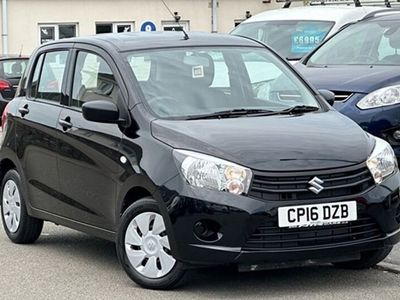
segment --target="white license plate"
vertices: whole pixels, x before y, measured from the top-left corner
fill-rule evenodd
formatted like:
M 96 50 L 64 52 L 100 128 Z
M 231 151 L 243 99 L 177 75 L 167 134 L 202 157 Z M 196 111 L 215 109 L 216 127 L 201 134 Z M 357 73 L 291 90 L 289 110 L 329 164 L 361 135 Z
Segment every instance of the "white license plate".
M 342 202 L 321 204 L 310 205 L 292 206 L 278 208 L 278 219 L 279 227 L 300 227 L 317 226 L 335 224 L 345 222 L 353 221 L 357 220 L 357 205 L 356 201 L 350 201 L 346 202 Z

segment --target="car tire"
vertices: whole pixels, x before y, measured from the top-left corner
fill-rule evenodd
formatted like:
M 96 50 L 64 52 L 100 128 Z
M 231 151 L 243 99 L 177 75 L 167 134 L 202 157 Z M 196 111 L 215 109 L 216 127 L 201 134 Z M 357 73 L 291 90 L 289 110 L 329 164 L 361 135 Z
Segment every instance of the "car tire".
M 12 169 L 6 173 L 3 179 L 1 187 L 1 213 L 3 226 L 7 235 L 12 242 L 19 244 L 29 244 L 35 242 L 40 236 L 43 226 L 43 221 L 32 217 L 27 214 L 26 203 L 22 191 L 22 185 L 20 176 L 16 170 Z
M 152 199 L 141 199 L 130 206 L 122 215 L 117 237 L 117 253 L 119 261 L 130 278 L 139 285 L 145 288 L 161 290 L 165 290 L 174 288 L 181 282 L 184 277 L 185 273 L 184 265 L 173 257 L 171 251 L 164 221 L 156 201 Z
M 369 251 L 361 253 L 361 258 L 358 260 L 343 262 L 334 263 L 335 266 L 340 268 L 347 269 L 353 269 L 358 270 L 367 269 L 373 267 L 385 259 L 390 253 L 393 247 L 386 247 L 388 248 L 384 248 L 377 250 Z

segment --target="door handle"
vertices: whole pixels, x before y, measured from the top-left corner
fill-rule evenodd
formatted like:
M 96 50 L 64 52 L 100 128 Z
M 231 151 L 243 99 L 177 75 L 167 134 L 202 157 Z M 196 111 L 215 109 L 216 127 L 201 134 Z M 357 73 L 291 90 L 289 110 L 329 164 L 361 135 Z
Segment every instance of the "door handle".
M 65 131 L 71 128 L 72 128 L 73 124 L 69 121 L 71 121 L 70 117 L 66 117 L 65 119 L 61 119 L 60 118 L 59 123 L 63 129 Z
M 25 105 L 24 106 L 19 108 L 18 110 L 22 117 L 23 117 L 29 113 L 29 109 L 27 104 Z

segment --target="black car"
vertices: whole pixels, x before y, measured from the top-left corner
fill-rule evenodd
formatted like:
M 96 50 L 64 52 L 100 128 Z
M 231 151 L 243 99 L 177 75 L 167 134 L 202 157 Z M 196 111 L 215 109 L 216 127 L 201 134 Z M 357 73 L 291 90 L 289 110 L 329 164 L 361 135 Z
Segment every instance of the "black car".
M 22 75 L 27 65 L 29 58 L 20 56 L 5 56 L 0 58 L 0 114 L 3 112 L 4 108 L 10 100 L 14 98 L 15 93 Z
M 387 142 L 366 133 L 354 122 L 332 109 L 321 95 L 331 101 L 332 93 L 315 91 L 280 57 L 259 42 L 227 35 L 190 33 L 189 38 L 177 33 L 129 33 L 63 40 L 41 46 L 31 57 L 26 74 L 22 79 L 17 97 L 9 103 L 3 115 L 3 130 L 0 157 L 2 188 L 2 219 L 7 236 L 15 243 L 32 243 L 39 237 L 44 220 L 67 226 L 115 242 L 120 262 L 130 277 L 143 287 L 159 289 L 171 288 L 178 283 L 188 269 L 204 266 L 235 264 L 243 271 L 324 262 L 347 268 L 367 268 L 383 260 L 400 238 L 400 176 L 393 150 Z

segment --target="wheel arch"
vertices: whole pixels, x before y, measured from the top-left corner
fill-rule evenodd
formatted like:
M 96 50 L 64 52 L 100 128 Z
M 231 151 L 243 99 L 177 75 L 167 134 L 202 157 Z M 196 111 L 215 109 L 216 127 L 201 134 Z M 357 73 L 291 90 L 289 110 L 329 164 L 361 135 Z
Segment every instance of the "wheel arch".
M 6 158 L 2 160 L 1 159 L 0 166 L 0 182 L 2 182 L 5 175 L 8 171 L 12 169 L 16 169 L 17 168 L 16 165 L 11 159 Z
M 120 206 L 119 207 L 119 216 L 121 216 L 125 212 L 127 208 L 139 200 L 144 198 L 147 197 L 152 197 L 152 194 L 149 189 L 141 186 L 134 186 L 136 187 L 131 187 L 125 194 L 122 201 Z

